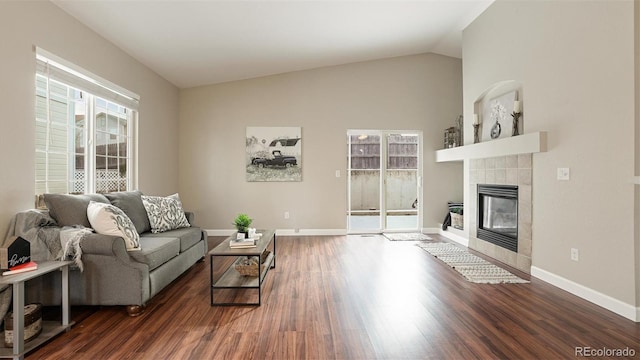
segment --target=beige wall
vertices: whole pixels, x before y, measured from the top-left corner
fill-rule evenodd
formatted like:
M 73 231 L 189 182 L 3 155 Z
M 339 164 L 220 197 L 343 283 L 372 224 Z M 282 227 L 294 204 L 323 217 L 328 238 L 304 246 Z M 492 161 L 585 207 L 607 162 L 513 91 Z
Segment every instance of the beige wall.
M 436 227 L 446 215 L 446 201 L 462 199 L 462 167 L 458 164 L 435 164 L 434 150 L 443 148 L 443 129 L 453 125 L 461 111 L 462 81 L 460 60 L 439 55 L 425 54 L 338 66 L 181 90 L 180 95 L 180 190 L 183 201 L 196 212 L 198 223 L 206 229 L 232 229 L 231 222 L 237 213 L 246 212 L 255 219 L 254 226 L 284 229 L 346 229 L 347 184 L 346 171 L 346 133 L 348 129 L 377 129 L 418 130 L 424 132 L 424 227 Z M 245 179 L 244 159 L 245 149 L 245 131 L 247 126 L 302 126 L 303 181 L 284 183 L 248 183 Z M 283 216 L 284 211 L 289 211 L 292 217 L 286 221 Z M 342 177 L 335 178 L 335 170 L 340 170 Z
M 640 98 L 640 0 L 634 0 L 635 9 L 634 14 L 635 36 L 635 123 L 635 154 L 640 154 L 640 101 L 636 100 Z M 640 218 L 640 155 L 636 155 L 635 160 L 635 173 L 636 177 L 635 196 L 635 258 L 636 266 L 635 270 L 636 278 L 636 306 L 640 308 Z M 637 310 L 637 317 L 640 318 L 640 310 Z
M 0 155 L 2 167 L 0 174 L 0 234 L 5 234 L 11 216 L 18 211 L 34 207 L 34 148 L 35 144 L 34 103 L 35 60 L 34 45 L 38 46 L 140 95 L 139 148 L 139 187 L 143 192 L 151 194 L 169 194 L 178 190 L 178 139 L 176 135 L 178 128 L 178 89 L 68 15 L 48 1 L 1 2 L 0 7 L 0 80 L 0 120 L 3 129 L 0 133 Z
M 635 214 L 633 177 L 635 160 L 634 109 L 634 14 L 632 1 L 595 1 L 591 2 L 541 1 L 516 2 L 499 0 L 490 7 L 464 31 L 463 42 L 464 111 L 468 119 L 473 112 L 473 101 L 493 84 L 506 80 L 520 81 L 523 85 L 524 132 L 548 131 L 548 152 L 533 155 L 533 266 L 628 304 L 636 306 L 635 255 Z M 557 167 L 570 167 L 571 181 L 556 181 Z M 570 261 L 570 248 L 580 249 L 580 262 Z

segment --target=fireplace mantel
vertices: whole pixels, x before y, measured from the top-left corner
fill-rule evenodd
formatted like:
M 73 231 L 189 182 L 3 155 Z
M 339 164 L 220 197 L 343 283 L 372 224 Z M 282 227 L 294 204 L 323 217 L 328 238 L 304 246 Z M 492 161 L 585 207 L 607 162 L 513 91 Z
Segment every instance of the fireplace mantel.
M 462 146 L 454 148 L 440 150 L 436 151 L 436 162 L 446 162 L 461 161 L 470 159 L 496 157 L 498 156 L 545 152 L 547 147 L 547 132 L 535 132 L 506 138 Z

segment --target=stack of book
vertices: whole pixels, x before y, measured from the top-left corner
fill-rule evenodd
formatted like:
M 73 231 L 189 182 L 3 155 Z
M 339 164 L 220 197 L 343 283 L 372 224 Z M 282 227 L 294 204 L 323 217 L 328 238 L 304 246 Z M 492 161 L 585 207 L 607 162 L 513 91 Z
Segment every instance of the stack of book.
M 251 248 L 256 247 L 256 244 L 255 239 L 251 238 L 247 239 L 231 239 L 229 244 L 230 248 Z
M 30 261 L 25 263 L 11 267 L 3 272 L 2 275 L 9 275 L 16 274 L 29 271 L 36 270 L 38 266 L 36 262 Z

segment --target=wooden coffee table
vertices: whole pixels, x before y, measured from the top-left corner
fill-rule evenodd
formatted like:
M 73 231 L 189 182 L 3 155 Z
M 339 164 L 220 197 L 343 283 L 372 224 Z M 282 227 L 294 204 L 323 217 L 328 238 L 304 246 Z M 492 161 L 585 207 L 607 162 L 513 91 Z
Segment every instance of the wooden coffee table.
M 257 230 L 263 235 L 256 241 L 256 247 L 252 248 L 244 248 L 236 249 L 229 246 L 230 241 L 236 237 L 235 233 L 213 249 L 208 253 L 210 257 L 210 266 L 211 306 L 250 305 L 261 305 L 262 291 L 262 285 L 270 269 L 276 268 L 276 237 L 275 230 Z M 214 260 L 218 257 L 233 257 L 238 258 L 255 256 L 260 257 L 265 250 L 270 250 L 270 254 L 267 257 L 262 266 L 258 266 L 258 276 L 243 276 L 234 268 L 235 260 L 229 266 L 218 279 L 214 278 Z M 214 291 L 217 289 L 233 289 L 258 290 L 258 301 L 255 303 L 221 302 L 217 303 L 214 300 Z

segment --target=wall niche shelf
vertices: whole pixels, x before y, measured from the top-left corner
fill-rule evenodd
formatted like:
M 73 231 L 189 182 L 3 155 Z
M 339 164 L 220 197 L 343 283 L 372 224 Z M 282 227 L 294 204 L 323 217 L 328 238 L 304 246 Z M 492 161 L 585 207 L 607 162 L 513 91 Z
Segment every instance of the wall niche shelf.
M 470 159 L 485 158 L 509 155 L 514 155 L 528 153 L 533 153 L 546 152 L 547 148 L 547 132 L 534 132 L 500 139 L 473 144 L 466 145 L 454 148 L 439 150 L 436 151 L 436 162 L 448 162 L 461 161 Z

